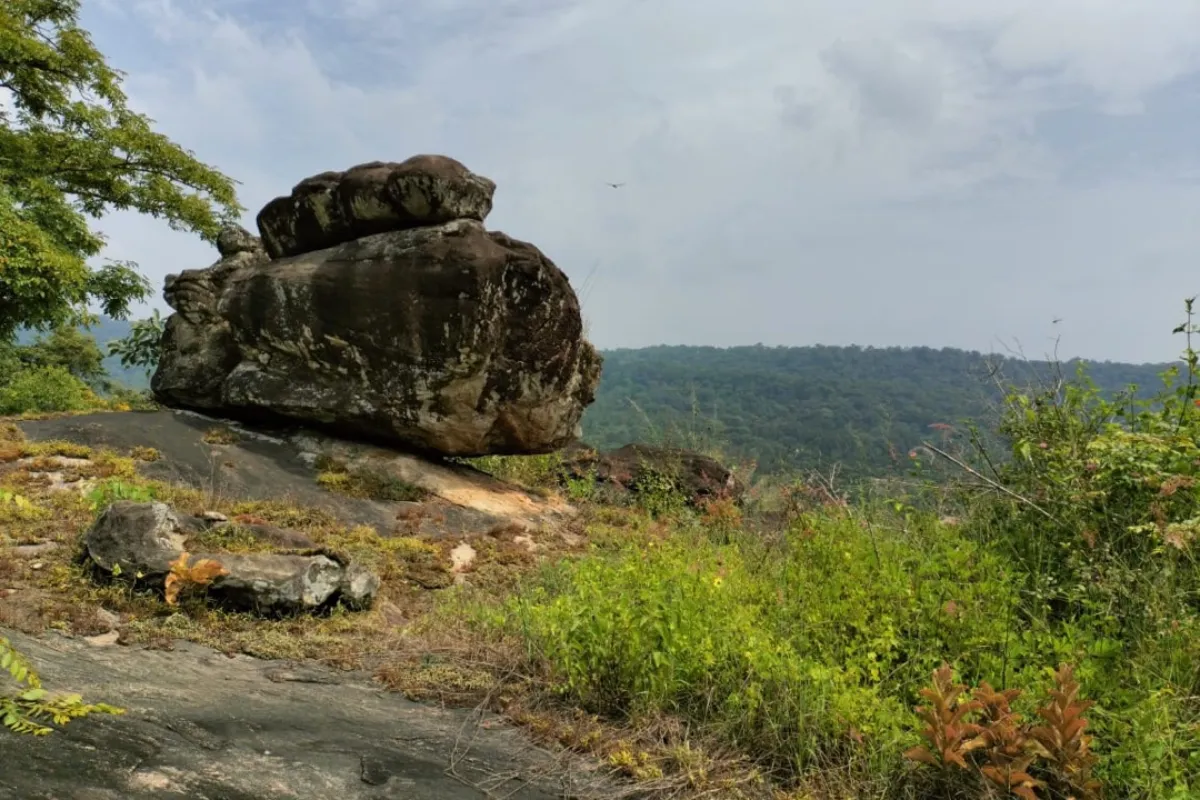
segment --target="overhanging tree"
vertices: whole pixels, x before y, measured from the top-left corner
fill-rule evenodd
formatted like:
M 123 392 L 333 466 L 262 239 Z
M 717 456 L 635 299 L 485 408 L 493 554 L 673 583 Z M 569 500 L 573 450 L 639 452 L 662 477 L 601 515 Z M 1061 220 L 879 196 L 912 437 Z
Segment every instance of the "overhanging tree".
M 47 329 L 86 321 L 88 305 L 98 305 L 106 315 L 123 319 L 131 303 L 149 296 L 150 286 L 130 262 L 111 262 L 97 269 L 87 262 L 101 252 L 105 239 L 88 224 L 111 209 L 133 209 L 164 220 L 174 229 L 192 231 L 212 242 L 222 225 L 237 218 L 243 210 L 236 198 L 235 182 L 152 128 L 152 120 L 128 108 L 121 86 L 123 73 L 111 67 L 78 23 L 80 0 L 1 0 L 0 5 L 0 88 L 7 90 L 8 109 L 0 111 L 0 341 L 9 341 L 20 327 Z

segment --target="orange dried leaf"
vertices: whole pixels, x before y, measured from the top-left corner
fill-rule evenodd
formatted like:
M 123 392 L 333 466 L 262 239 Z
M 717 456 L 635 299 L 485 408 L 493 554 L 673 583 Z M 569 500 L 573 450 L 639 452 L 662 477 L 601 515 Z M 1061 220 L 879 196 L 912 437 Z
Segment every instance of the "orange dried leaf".
M 207 585 L 217 578 L 229 574 L 229 572 L 220 562 L 210 559 L 204 559 L 191 566 L 189 573 L 189 578 L 192 583 L 203 585 Z
M 903 754 L 906 759 L 929 764 L 933 766 L 938 766 L 939 762 L 927 748 L 923 746 L 919 746 L 910 749 Z
M 228 570 L 218 562 L 212 559 L 202 559 L 190 567 L 186 564 L 190 555 L 186 551 L 180 553 L 176 560 L 170 563 L 170 571 L 166 577 L 164 589 L 165 602 L 169 605 L 176 605 L 180 592 L 189 585 L 200 586 L 208 585 L 218 577 L 229 574 Z

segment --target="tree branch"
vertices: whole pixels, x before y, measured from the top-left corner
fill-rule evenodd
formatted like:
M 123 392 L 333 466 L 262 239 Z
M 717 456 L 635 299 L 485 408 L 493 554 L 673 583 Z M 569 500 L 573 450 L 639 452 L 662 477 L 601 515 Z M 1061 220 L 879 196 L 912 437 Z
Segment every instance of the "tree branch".
M 928 442 L 923 441 L 922 446 L 939 456 L 949 461 L 973 476 L 985 482 L 991 487 L 1032 508 L 1057 524 L 1064 524 L 1063 522 L 1040 506 L 1021 495 L 1016 493 L 999 483 L 987 477 L 955 457 Z

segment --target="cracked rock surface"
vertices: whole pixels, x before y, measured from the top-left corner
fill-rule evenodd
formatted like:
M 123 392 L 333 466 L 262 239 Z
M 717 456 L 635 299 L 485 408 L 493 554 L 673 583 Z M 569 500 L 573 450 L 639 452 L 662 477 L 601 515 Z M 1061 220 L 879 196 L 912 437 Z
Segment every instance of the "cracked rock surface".
M 0 800 L 284 800 L 434 800 L 463 800 L 499 796 L 522 800 L 611 795 L 613 788 L 586 767 L 541 750 L 500 719 L 423 706 L 377 688 L 360 675 L 241 656 L 229 657 L 198 645 L 179 642 L 172 651 L 151 650 L 49 635 L 39 639 L 13 634 L 13 644 L 37 666 L 47 687 L 82 693 L 86 701 L 111 703 L 127 709 L 123 716 L 95 715 L 75 721 L 45 738 L 0 733 Z

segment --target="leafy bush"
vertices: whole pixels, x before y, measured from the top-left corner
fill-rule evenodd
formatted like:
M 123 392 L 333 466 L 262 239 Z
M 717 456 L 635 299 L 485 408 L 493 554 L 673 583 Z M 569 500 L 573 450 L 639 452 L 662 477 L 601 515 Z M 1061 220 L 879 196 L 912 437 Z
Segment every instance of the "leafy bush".
M 682 512 L 687 504 L 687 498 L 679 488 L 677 479 L 668 471 L 646 464 L 641 464 L 637 468 L 630 486 L 633 498 L 637 506 L 645 511 L 653 517 L 673 516 Z
M 1010 444 L 1009 458 L 993 472 L 995 483 L 967 489 L 963 531 L 1003 557 L 1020 577 L 1024 601 L 1017 609 L 1020 627 L 1043 626 L 1062 642 L 1073 641 L 1088 650 L 1078 674 L 1097 704 L 1094 725 L 1103 749 L 1096 773 L 1127 797 L 1189 797 L 1200 790 L 1200 701 L 1200 567 L 1195 556 L 1200 528 L 1200 419 L 1197 356 L 1192 346 L 1192 301 L 1187 302 L 1187 320 L 1175 330 L 1189 337 L 1180 364 L 1166 371 L 1158 394 L 1138 397 L 1137 386 L 1114 400 L 1105 399 L 1083 372 L 1035 391 L 1010 393 L 1000 428 Z
M 97 485 L 89 491 L 86 498 L 90 508 L 94 513 L 98 513 L 118 501 L 128 501 L 142 503 L 154 501 L 157 497 L 157 493 L 152 485 L 144 485 L 121 480 L 117 478 L 111 478 Z
M 770 546 L 744 537 L 727 544 L 713 541 L 714 532 L 726 539 L 728 514 L 708 515 L 718 531 L 700 527 L 677 531 L 664 542 L 630 543 L 610 555 L 596 555 L 548 570 L 538 585 L 512 602 L 507 619 L 525 636 L 563 695 L 595 712 L 632 717 L 663 712 L 681 715 L 756 754 L 767 766 L 795 776 L 819 768 L 853 747 L 881 782 L 901 773 L 901 753 L 916 727 L 909 711 L 919 686 L 949 652 L 967 674 L 1001 676 L 1005 667 L 1005 642 L 1016 636 L 1008 627 L 1017 595 L 1001 561 L 951 528 L 921 519 L 901 533 L 888 533 L 856 514 L 809 515 L 798 521 L 782 544 Z
M 53 366 L 18 371 L 6 384 L 0 386 L 0 415 L 13 415 L 29 413 L 44 413 L 70 411 L 80 411 L 106 407 L 105 402 L 99 397 L 81 380 L 62 367 Z
M 558 693 L 594 712 L 634 721 L 669 714 L 748 755 L 778 777 L 853 776 L 861 796 L 1080 798 L 1098 795 L 1180 799 L 1200 793 L 1200 567 L 1195 557 L 1200 520 L 1200 411 L 1197 360 L 1189 342 L 1181 369 L 1171 371 L 1157 396 L 1106 399 L 1081 374 L 1076 380 L 1009 395 L 999 429 L 1011 451 L 1004 457 L 981 452 L 968 482 L 948 488 L 934 504 L 907 496 L 879 506 L 829 496 L 787 506 L 781 535 L 750 536 L 740 509 L 715 507 L 611 536 L 596 527 L 592 539 L 611 546 L 548 569 L 490 620 L 525 640 L 532 659 Z M 931 790 L 931 770 L 915 769 L 905 753 L 940 767 Z M 669 511 L 650 502 L 641 508 L 648 520 Z
M 92 335 L 78 328 L 69 326 L 57 326 L 47 333 L 42 334 L 28 344 L 10 346 L 13 353 L 25 369 L 44 367 L 62 367 L 91 388 L 101 390 L 107 388 L 108 376 L 103 363 L 104 356 Z

